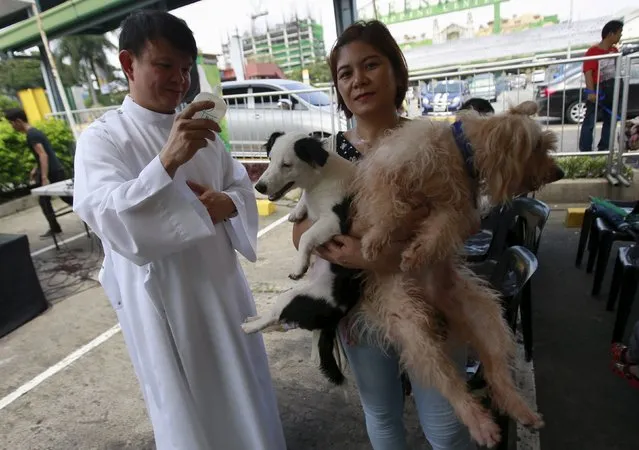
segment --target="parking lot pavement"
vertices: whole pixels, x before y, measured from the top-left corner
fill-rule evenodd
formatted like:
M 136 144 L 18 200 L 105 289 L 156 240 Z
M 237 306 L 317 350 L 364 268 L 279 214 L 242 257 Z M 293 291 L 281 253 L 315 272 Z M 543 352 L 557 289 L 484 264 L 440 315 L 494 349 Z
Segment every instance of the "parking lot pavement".
M 0 340 L 0 438 L 0 449 L 22 450 L 113 449 L 154 449 L 153 436 L 141 396 L 115 316 L 101 287 L 90 278 L 84 283 L 93 283 L 67 297 L 59 298 L 48 311 Z M 310 333 L 295 330 L 288 333 L 269 334 L 264 336 L 289 448 L 293 450 L 320 449 L 370 449 L 356 392 L 351 385 L 346 390 L 330 388 L 310 359 Z M 293 285 L 287 277 L 294 253 L 290 240 L 292 225 L 284 220 L 258 239 L 258 261 L 254 264 L 241 259 L 259 311 L 269 307 L 277 293 Z M 81 258 L 84 252 L 90 253 L 88 240 L 80 239 L 58 252 L 47 252 L 33 259 L 37 262 L 45 258 L 50 264 L 66 252 Z M 429 449 L 420 431 L 411 401 L 407 408 L 407 428 L 412 448 Z M 288 213 L 291 204 L 283 202 L 274 215 L 260 219 L 260 230 L 266 230 Z M 75 281 L 67 278 L 61 285 Z

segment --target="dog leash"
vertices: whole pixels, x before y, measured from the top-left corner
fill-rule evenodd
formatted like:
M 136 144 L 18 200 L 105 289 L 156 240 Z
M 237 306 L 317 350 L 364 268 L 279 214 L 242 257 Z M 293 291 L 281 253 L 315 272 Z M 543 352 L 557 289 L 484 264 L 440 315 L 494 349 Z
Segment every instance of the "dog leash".
M 599 101 L 599 107 L 607 113 L 612 117 L 612 112 L 606 105 L 602 104 L 603 100 L 605 100 L 605 93 L 604 93 L 600 91 L 600 95 L 598 99 Z M 589 89 L 584 89 L 585 94 L 593 94 L 597 95 L 597 92 L 593 90 Z M 617 120 L 621 122 L 621 118 L 620 114 L 617 114 Z
M 459 150 L 462 155 L 464 162 L 466 171 L 471 181 L 471 189 L 475 208 L 478 208 L 478 183 L 479 185 L 478 174 L 474 162 L 474 151 L 471 144 L 462 129 L 462 124 L 460 120 L 456 120 L 451 126 L 452 132 Z

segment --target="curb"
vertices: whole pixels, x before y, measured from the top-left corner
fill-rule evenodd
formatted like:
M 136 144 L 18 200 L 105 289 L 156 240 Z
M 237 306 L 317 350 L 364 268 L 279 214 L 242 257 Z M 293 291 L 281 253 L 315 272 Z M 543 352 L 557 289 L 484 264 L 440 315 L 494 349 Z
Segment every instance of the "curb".
M 38 205 L 38 198 L 32 195 L 28 195 L 23 197 L 9 201 L 0 205 L 0 218 L 12 215 L 17 213 L 31 208 Z

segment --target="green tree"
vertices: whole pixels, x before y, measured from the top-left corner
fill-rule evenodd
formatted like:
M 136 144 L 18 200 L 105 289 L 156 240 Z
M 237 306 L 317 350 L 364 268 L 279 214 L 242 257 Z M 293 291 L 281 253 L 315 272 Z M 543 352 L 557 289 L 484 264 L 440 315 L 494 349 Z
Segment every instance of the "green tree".
M 4 116 L 4 111 L 11 108 L 20 108 L 21 106 L 19 101 L 15 100 L 15 99 L 5 95 L 0 95 L 0 121 Z
M 308 71 L 311 84 L 323 83 L 327 83 L 332 81 L 330 70 L 327 62 L 323 60 L 319 60 L 305 67 Z M 294 79 L 299 81 L 303 81 L 302 73 L 302 69 L 301 68 L 293 70 L 289 75 L 289 78 Z
M 41 71 L 39 58 L 13 58 L 0 61 L 0 92 L 6 95 L 15 96 L 17 92 L 23 89 L 36 88 L 45 86 Z
M 77 75 L 79 80 L 87 84 L 92 100 L 93 106 L 99 106 L 99 101 L 93 83 L 92 75 L 95 79 L 99 88 L 101 87 L 97 69 L 100 69 L 107 74 L 107 80 L 113 80 L 113 66 L 108 64 L 108 59 L 106 55 L 106 50 L 115 50 L 118 48 L 104 35 L 78 35 L 74 36 L 66 36 L 60 39 L 55 51 L 56 57 L 59 62 L 69 58 L 71 70 Z

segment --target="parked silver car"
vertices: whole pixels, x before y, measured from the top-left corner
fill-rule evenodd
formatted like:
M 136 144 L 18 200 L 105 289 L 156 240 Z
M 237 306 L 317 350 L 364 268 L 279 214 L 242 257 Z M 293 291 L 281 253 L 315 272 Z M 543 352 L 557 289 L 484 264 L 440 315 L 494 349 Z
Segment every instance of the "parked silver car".
M 495 102 L 497 99 L 497 89 L 495 77 L 493 73 L 481 73 L 473 76 L 469 83 L 471 97 L 482 98 L 491 102 Z
M 278 131 L 286 132 L 299 131 L 322 137 L 327 137 L 341 130 L 346 130 L 346 121 L 343 115 L 337 113 L 336 101 L 331 102 L 328 89 L 316 89 L 298 81 L 282 79 L 259 79 L 253 80 L 222 82 L 223 95 L 228 105 L 227 116 L 230 143 L 234 152 L 259 152 L 271 133 Z

